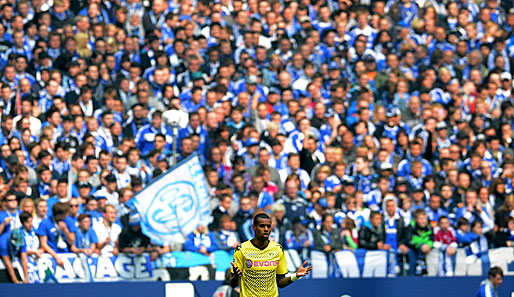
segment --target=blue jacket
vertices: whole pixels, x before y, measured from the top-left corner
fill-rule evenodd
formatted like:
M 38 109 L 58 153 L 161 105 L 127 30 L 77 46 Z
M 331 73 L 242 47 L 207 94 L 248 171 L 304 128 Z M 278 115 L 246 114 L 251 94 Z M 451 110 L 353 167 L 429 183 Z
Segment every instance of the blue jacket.
M 137 146 L 140 150 L 143 156 L 149 153 L 153 149 L 155 148 L 154 143 L 155 136 L 160 133 L 165 135 L 167 144 L 166 148 L 169 148 L 172 142 L 173 137 L 171 136 L 173 135 L 171 130 L 163 124 L 161 126 L 159 129 L 155 129 L 151 124 L 147 124 L 139 129 L 135 137 L 135 141 Z
M 498 297 L 496 290 L 492 284 L 489 280 L 490 279 L 485 279 L 487 280 L 482 281 L 480 285 L 480 287 L 477 293 L 476 297 Z
M 217 250 L 218 248 L 214 234 L 211 232 L 207 233 L 209 234 L 195 232 L 191 232 L 187 237 L 187 239 L 184 245 L 184 251 L 198 252 L 202 246 L 206 248 L 209 253 Z

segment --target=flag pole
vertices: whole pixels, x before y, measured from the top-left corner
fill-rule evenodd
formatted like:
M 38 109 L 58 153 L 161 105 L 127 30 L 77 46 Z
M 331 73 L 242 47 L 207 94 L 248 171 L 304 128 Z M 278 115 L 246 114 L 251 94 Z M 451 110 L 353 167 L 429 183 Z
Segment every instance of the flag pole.
M 171 166 L 175 166 L 177 162 L 177 155 L 176 157 L 177 151 L 177 141 L 178 127 L 178 123 L 173 123 L 172 128 L 173 138 L 172 147 L 172 151 Z
M 69 167 L 67 179 L 68 179 L 68 184 L 67 195 L 68 199 L 71 199 L 72 197 L 72 189 L 73 181 L 72 162 L 73 155 L 75 154 L 75 150 L 74 148 L 70 148 L 69 151 L 68 163 L 70 167 Z

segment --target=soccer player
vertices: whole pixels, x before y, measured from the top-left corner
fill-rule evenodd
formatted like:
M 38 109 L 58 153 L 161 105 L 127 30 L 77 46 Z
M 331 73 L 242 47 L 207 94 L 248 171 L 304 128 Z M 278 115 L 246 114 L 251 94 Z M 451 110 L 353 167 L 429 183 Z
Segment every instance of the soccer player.
M 481 282 L 479 290 L 477 293 L 476 297 L 498 296 L 497 289 L 502 283 L 503 279 L 503 273 L 502 269 L 496 266 L 491 268 L 490 269 L 488 275 L 488 279 L 485 280 Z
M 304 262 L 298 269 L 295 275 L 288 277 L 284 276 L 288 271 L 283 249 L 280 244 L 270 241 L 269 237 L 271 229 L 271 219 L 266 213 L 259 213 L 254 217 L 252 227 L 255 237 L 239 245 L 235 250 L 232 265 L 232 276 L 230 280 L 230 285 L 234 288 L 240 285 L 240 297 L 260 296 L 258 297 L 274 297 L 278 296 L 278 287 L 283 288 L 291 284 L 299 278 L 308 274 L 312 270 L 312 266 L 306 267 L 307 261 Z

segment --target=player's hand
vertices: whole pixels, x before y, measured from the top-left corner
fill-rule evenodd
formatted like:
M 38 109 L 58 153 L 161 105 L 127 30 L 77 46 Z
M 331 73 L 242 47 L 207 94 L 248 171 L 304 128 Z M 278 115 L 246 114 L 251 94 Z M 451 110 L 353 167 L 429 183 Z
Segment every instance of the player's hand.
M 312 269 L 312 266 L 305 267 L 306 264 L 307 266 L 307 261 L 305 261 L 298 269 L 296 273 L 296 276 L 299 278 L 308 275 Z
M 234 274 L 238 275 L 240 278 L 242 275 L 242 271 L 236 266 L 235 265 L 232 261 L 231 264 L 234 272 Z

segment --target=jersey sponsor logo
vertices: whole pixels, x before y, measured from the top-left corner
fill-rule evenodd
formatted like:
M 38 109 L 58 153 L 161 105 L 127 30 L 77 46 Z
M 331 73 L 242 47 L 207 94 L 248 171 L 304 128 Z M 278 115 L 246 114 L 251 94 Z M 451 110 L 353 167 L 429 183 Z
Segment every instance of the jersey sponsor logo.
M 278 261 L 272 261 L 269 260 L 265 261 L 254 261 L 253 264 L 254 267 L 273 267 L 278 265 Z M 252 267 L 251 259 L 246 262 L 246 264 L 248 268 Z M 250 263 L 250 264 L 248 263 L 249 261 Z

